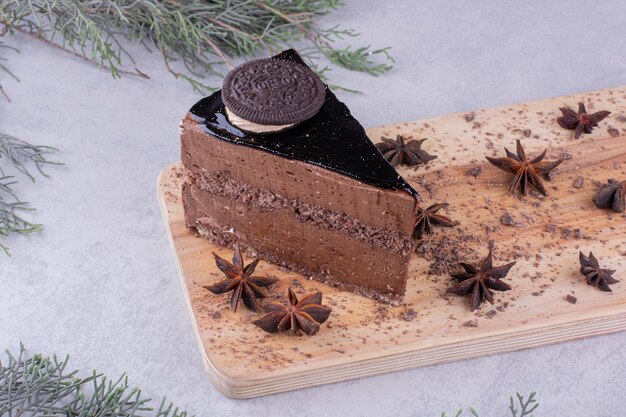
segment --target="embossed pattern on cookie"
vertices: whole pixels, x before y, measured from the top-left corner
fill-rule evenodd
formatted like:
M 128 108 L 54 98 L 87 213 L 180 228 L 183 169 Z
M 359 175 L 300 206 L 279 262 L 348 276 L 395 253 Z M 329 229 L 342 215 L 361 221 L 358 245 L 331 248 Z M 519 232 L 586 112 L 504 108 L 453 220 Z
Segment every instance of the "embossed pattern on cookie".
M 254 123 L 269 125 L 282 125 L 299 123 L 315 115 L 323 105 L 325 97 L 325 87 L 320 78 L 309 68 L 296 62 L 273 58 L 254 60 L 243 64 L 229 72 L 224 80 L 222 92 L 222 98 L 228 110 L 241 118 Z

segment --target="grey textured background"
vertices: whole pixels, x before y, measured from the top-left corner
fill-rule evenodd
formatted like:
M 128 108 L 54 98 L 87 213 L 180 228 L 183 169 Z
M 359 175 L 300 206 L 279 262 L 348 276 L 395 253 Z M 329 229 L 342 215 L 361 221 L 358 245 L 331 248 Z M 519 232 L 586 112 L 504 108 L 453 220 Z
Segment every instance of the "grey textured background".
M 33 217 L 47 226 L 42 234 L 9 239 L 13 258 L 0 257 L 0 347 L 17 348 L 20 340 L 32 351 L 71 353 L 73 365 L 86 370 L 95 368 L 114 377 L 124 371 L 154 399 L 165 394 L 197 416 L 291 415 L 344 416 L 437 416 L 444 410 L 473 406 L 484 416 L 505 416 L 509 394 L 537 390 L 541 405 L 535 416 L 613 416 L 622 414 L 626 387 L 626 333 L 432 367 L 240 402 L 222 397 L 207 379 L 201 362 L 156 201 L 155 180 L 162 166 L 178 159 L 178 121 L 198 97 L 183 83 L 166 74 L 158 57 L 137 49 L 141 69 L 153 77 L 148 81 L 128 77 L 114 82 L 106 72 L 26 37 L 9 39 L 22 53 L 11 57 L 9 67 L 23 79 L 19 84 L 0 74 L 13 103 L 0 102 L 0 131 L 61 148 L 65 168 L 49 170 L 54 179 L 19 186 L 39 210 Z M 389 74 L 379 78 L 336 70 L 332 75 L 333 82 L 364 90 L 364 95 L 339 94 L 365 126 L 395 122 L 626 84 L 626 55 L 624 51 L 626 4 L 622 1 L 354 1 L 326 20 L 329 25 L 339 21 L 364 33 L 358 42 L 380 46 L 392 45 L 397 67 Z

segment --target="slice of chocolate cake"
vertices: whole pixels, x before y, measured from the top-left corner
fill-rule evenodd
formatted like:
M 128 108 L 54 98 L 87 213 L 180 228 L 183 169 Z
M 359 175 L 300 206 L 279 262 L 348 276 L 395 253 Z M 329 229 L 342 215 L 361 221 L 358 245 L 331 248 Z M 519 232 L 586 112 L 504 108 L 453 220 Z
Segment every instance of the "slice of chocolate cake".
M 186 224 L 221 245 L 231 245 L 235 239 L 257 252 L 264 259 L 317 279 L 335 284 L 369 297 L 388 302 L 400 299 L 405 291 L 409 259 L 414 247 L 412 235 L 419 196 L 383 157 L 345 106 L 302 61 L 295 51 L 289 50 L 271 58 L 252 61 L 232 70 L 224 80 L 224 88 L 194 105 L 181 123 L 182 161 L 188 174 L 182 190 Z

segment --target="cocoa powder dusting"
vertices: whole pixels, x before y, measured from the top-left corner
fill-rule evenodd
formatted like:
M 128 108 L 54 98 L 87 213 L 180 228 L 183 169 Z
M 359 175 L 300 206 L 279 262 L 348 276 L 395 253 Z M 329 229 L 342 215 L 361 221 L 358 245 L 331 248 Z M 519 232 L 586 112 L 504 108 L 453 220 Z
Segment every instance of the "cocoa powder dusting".
M 431 238 L 418 243 L 416 249 L 416 254 L 430 262 L 428 273 L 430 275 L 445 275 L 457 270 L 461 261 L 473 256 L 475 251 L 476 243 L 481 243 L 482 239 L 475 235 L 461 233 L 460 236 L 440 235 L 435 235 Z
M 578 176 L 574 182 L 573 185 L 573 187 L 579 189 L 583 187 L 584 185 L 584 179 L 582 176 Z
M 411 321 L 415 319 L 417 315 L 417 314 L 414 309 L 409 309 L 403 314 L 402 319 L 406 321 Z
M 467 175 L 470 176 L 477 177 L 482 173 L 482 169 L 480 166 L 476 166 L 468 170 L 468 171 Z
M 616 129 L 612 127 L 609 127 L 607 130 L 610 136 L 613 137 L 618 137 L 620 134 L 619 130 Z

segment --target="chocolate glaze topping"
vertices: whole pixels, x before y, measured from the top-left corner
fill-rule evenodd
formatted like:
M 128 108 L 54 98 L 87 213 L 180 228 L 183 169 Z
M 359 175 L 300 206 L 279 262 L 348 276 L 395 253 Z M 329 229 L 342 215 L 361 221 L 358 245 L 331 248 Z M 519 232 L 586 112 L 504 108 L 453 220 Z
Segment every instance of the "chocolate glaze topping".
M 203 124 L 207 133 L 218 138 L 234 143 L 257 148 L 285 157 L 303 161 L 329 169 L 381 188 L 404 190 L 419 201 L 419 195 L 396 171 L 384 158 L 373 143 L 369 139 L 360 123 L 352 116 L 348 108 L 326 87 L 325 103 L 316 115 L 288 130 L 269 134 L 257 134 L 245 132 L 230 123 L 226 115 L 220 91 L 202 99 L 191 108 L 190 112 L 196 122 Z M 305 65 L 298 54 L 293 50 L 287 50 L 272 58 L 291 60 Z

